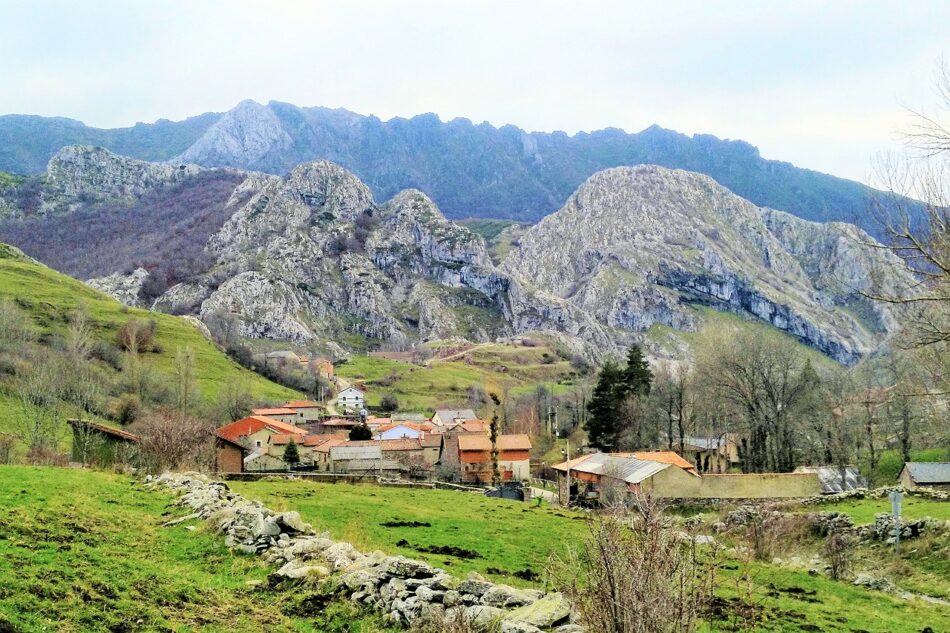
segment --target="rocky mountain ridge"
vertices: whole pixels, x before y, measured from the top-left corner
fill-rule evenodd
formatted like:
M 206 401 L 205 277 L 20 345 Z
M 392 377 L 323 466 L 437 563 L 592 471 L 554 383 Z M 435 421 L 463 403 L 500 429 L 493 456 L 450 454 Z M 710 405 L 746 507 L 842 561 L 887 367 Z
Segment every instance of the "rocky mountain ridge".
M 228 167 L 285 175 L 302 162 L 326 159 L 341 165 L 358 176 L 380 200 L 389 199 L 403 189 L 419 189 L 431 197 L 450 218 L 492 217 L 534 222 L 560 208 L 569 195 L 593 173 L 614 166 L 654 164 L 704 173 L 758 205 L 788 211 L 806 219 L 855 221 L 873 234 L 880 229 L 865 211 L 873 191 L 861 184 L 760 157 L 757 149 L 746 142 L 722 140 L 710 135 L 686 136 L 654 125 L 636 134 L 613 128 L 578 134 L 528 132 L 511 125 L 498 127 L 461 118 L 443 122 L 433 113 L 385 121 L 340 109 L 304 108 L 285 103 L 244 101 L 225 113 L 210 113 L 179 122 L 162 121 L 114 130 L 99 130 L 71 120 L 24 116 L 0 116 L 0 170 L 27 175 L 43 172 L 49 159 L 63 146 L 78 143 L 96 144 L 135 158 L 197 164 L 207 167 Z
M 895 326 L 893 314 L 881 307 L 854 308 L 861 292 L 889 264 L 882 253 L 862 243 L 872 239 L 852 225 L 811 223 L 782 212 L 759 208 L 703 175 L 652 166 L 611 169 L 595 174 L 570 197 L 564 208 L 526 230 L 504 260 L 495 265 L 481 236 L 447 219 L 431 199 L 419 190 L 406 190 L 379 205 L 368 186 L 342 167 L 325 160 L 299 165 L 285 178 L 259 173 L 229 172 L 231 192 L 219 205 L 221 219 L 202 250 L 207 262 L 185 279 L 151 297 L 141 291 L 150 282 L 141 269 L 119 270 L 92 283 L 126 301 L 134 300 L 161 310 L 198 316 L 206 321 L 233 318 L 242 335 L 333 345 L 340 351 L 378 347 L 405 348 L 419 341 L 457 338 L 480 341 L 539 331 L 558 338 L 565 350 L 594 360 L 618 352 L 659 324 L 686 331 L 697 327 L 699 316 L 693 305 L 700 304 L 761 319 L 847 364 L 872 350 Z M 156 190 L 183 188 L 206 172 L 196 167 L 142 164 L 89 148 L 68 148 L 51 161 L 47 194 L 68 201 L 92 195 L 110 200 L 152 196 Z

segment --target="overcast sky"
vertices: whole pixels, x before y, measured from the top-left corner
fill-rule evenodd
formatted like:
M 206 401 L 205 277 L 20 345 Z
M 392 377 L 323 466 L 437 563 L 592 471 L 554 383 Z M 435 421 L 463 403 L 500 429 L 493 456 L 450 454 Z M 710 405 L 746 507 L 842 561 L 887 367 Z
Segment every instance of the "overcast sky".
M 744 139 L 759 147 L 763 155 L 846 177 L 867 180 L 873 155 L 896 146 L 896 130 L 903 124 L 902 101 L 919 107 L 933 102 L 930 84 L 939 58 L 950 53 L 950 1 L 852 2 L 839 1 L 614 2 L 482 0 L 475 2 L 398 0 L 380 1 L 143 1 L 45 2 L 0 0 L 0 112 L 68 116 L 94 126 L 112 127 L 229 109 L 242 99 L 340 107 L 385 118 L 435 112 L 445 120 L 461 116 L 498 125 L 512 123 L 529 130 L 574 132 L 612 126 L 635 132 L 654 123 L 680 131 Z

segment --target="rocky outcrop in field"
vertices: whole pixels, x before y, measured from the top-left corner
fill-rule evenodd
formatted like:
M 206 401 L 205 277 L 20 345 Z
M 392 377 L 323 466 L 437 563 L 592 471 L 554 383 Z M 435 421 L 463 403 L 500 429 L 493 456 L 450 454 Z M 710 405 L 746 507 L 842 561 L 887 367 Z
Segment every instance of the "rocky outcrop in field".
M 544 630 L 565 633 L 584 633 L 563 595 L 490 583 L 474 573 L 464 581 L 424 562 L 378 552 L 362 553 L 348 543 L 333 540 L 325 533 L 318 533 L 295 512 L 276 512 L 231 492 L 225 483 L 212 481 L 197 472 L 146 477 L 146 486 L 156 489 L 167 489 L 179 494 L 177 505 L 190 509 L 191 513 L 164 523 L 169 527 L 194 519 L 206 520 L 223 535 L 227 546 L 242 553 L 261 556 L 276 569 L 271 576 L 273 582 L 325 581 L 333 584 L 344 597 L 386 614 L 391 623 L 407 626 L 421 620 L 433 623 L 455 622 L 461 618 L 477 626 L 497 625 L 502 633 L 539 633 Z

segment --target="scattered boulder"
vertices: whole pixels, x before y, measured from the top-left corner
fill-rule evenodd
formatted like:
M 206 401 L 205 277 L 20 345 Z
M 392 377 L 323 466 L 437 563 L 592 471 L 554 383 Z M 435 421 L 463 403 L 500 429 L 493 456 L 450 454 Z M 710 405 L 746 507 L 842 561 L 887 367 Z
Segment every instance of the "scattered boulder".
M 506 620 L 529 624 L 535 627 L 546 628 L 565 622 L 571 614 L 571 608 L 565 597 L 558 593 L 551 593 L 534 602 L 516 609 L 506 616 Z

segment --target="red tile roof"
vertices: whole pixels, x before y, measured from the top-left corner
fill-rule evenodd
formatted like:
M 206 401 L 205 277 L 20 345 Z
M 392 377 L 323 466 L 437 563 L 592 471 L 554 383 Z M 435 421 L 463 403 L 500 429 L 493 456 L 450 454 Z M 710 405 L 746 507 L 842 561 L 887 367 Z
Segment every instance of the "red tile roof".
M 384 452 L 389 451 L 421 450 L 422 445 L 419 439 L 394 439 L 392 440 L 382 440 L 382 449 Z
M 288 409 L 301 409 L 318 408 L 322 408 L 322 405 L 312 401 L 304 400 L 296 400 L 290 401 L 283 406 Z
M 516 451 L 531 450 L 531 445 L 530 438 L 524 434 L 512 434 L 510 435 L 498 435 L 496 444 L 499 451 Z M 458 436 L 459 450 L 464 451 L 491 451 L 492 445 L 489 437 L 481 434 L 468 434 Z
M 241 437 L 253 434 L 266 428 L 271 430 L 276 434 L 285 434 L 306 435 L 307 431 L 288 423 L 264 416 L 254 415 L 221 427 L 216 431 L 219 437 L 235 442 Z
M 641 452 L 633 452 L 632 456 L 639 460 L 650 461 L 675 465 L 685 470 L 691 471 L 695 470 L 694 466 L 688 461 L 678 454 L 672 451 L 645 451 Z
M 424 447 L 440 447 L 442 440 L 442 435 L 440 434 L 429 433 L 424 435 L 420 438 L 421 445 Z
M 329 453 L 332 447 L 342 445 L 347 443 L 347 439 L 332 436 L 326 441 L 321 443 L 314 448 L 314 452 L 325 453 Z

